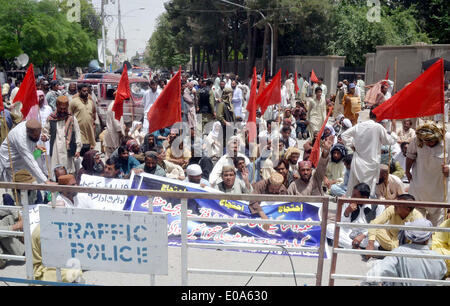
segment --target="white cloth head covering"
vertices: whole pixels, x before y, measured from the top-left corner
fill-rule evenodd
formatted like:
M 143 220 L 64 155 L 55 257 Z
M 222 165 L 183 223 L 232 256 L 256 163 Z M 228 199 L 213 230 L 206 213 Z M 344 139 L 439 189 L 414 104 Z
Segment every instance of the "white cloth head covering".
M 345 120 L 344 118 L 342 125 L 346 128 L 348 129 L 352 127 L 353 126 L 350 120 L 346 118 Z
M 414 230 L 405 230 L 405 237 L 413 242 L 418 243 L 422 243 L 429 240 L 432 236 L 432 232 L 430 231 Z M 423 218 L 414 221 L 405 223 L 405 226 L 426 227 L 433 227 L 432 222 L 428 220 Z
M 202 175 L 202 171 L 201 167 L 197 164 L 192 164 L 187 167 L 186 174 L 189 176 L 195 176 Z
M 221 123 L 219 121 L 215 121 L 217 122 L 214 122 L 213 127 L 210 133 L 208 134 L 215 138 L 218 138 L 220 134 L 220 130 L 222 129 Z
M 263 180 L 271 179 L 270 178 L 272 173 L 275 172 L 276 172 L 273 168 L 274 166 L 272 160 L 269 158 L 268 158 L 262 163 L 260 173 Z

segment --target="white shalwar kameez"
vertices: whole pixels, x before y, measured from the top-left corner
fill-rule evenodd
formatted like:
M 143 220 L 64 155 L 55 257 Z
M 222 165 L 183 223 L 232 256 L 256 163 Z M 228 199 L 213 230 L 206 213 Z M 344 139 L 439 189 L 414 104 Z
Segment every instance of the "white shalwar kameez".
M 11 158 L 15 172 L 24 169 L 30 172 L 32 176 L 36 179 L 39 184 L 46 183 L 47 178 L 40 168 L 34 157 L 33 153 L 36 148 L 36 143 L 29 139 L 26 130 L 26 121 L 23 121 L 13 129 L 12 129 L 8 135 L 10 146 Z M 0 179 L 3 181 L 12 182 L 12 174 L 10 166 L 10 159 L 8 149 L 8 143 L 6 138 L 0 147 Z
M 444 148 L 443 141 L 434 147 L 430 147 L 424 144 L 422 148 L 418 147 L 417 142 L 417 138 L 413 139 L 408 147 L 407 157 L 415 160 L 411 171 L 412 179 L 410 183 L 409 192 L 415 197 L 416 201 L 433 202 L 449 202 L 448 192 L 447 199 L 444 199 L 444 176 L 442 170 L 442 164 L 450 165 L 450 133 L 446 133 L 446 155 L 444 161 Z M 428 219 L 432 222 L 434 226 L 439 226 L 443 221 L 442 209 L 438 208 L 426 208 L 429 215 Z M 450 191 L 449 178 L 445 179 L 447 190 Z
M 157 89 L 154 93 L 151 89 L 145 94 L 143 103 L 144 109 L 144 114 L 143 129 L 146 133 L 149 129 L 149 123 L 147 117 L 148 113 L 150 110 L 152 106 L 157 99 L 159 95 L 162 91 L 161 89 Z
M 341 135 L 342 139 L 347 146 L 351 147 L 355 147 L 354 154 L 351 167 L 351 171 L 346 196 L 351 197 L 354 186 L 360 183 L 365 183 L 369 185 L 371 191 L 371 195 L 375 196 L 376 185 L 377 185 L 379 178 L 381 154 L 381 145 L 394 145 L 396 142 L 396 136 L 390 136 L 384 127 L 372 120 L 370 120 L 358 124 L 348 130 Z

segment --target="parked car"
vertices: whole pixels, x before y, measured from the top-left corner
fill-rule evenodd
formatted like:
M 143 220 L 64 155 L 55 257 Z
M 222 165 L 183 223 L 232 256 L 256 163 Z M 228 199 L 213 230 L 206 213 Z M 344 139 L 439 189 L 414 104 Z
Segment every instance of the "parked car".
M 121 76 L 120 74 L 108 73 L 87 73 L 89 74 L 84 74 L 76 81 L 79 83 L 83 83 L 92 84 L 96 95 L 98 98 L 97 110 L 102 128 L 106 127 L 106 112 L 110 103 L 113 103 L 115 99 L 114 94 L 119 84 Z M 130 77 L 129 79 L 131 92 L 132 96 L 130 100 L 124 102 L 124 122 L 129 124 L 133 121 L 142 121 L 144 114 L 143 99 L 145 94 L 149 89 L 149 81 L 144 78 L 140 78 Z

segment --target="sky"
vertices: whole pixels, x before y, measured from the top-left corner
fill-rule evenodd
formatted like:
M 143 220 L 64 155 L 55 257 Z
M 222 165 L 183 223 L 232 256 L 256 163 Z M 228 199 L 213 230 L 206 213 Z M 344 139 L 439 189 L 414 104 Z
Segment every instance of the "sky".
M 118 35 L 118 2 L 120 1 L 123 29 L 127 43 L 127 56 L 130 58 L 136 54 L 136 51 L 142 52 L 145 50 L 146 44 L 150 38 L 156 27 L 156 18 L 166 11 L 163 4 L 168 0 L 108 0 L 109 4 L 105 5 L 106 15 L 109 15 L 106 21 L 107 33 L 107 48 L 115 55 L 115 40 Z M 97 12 L 100 13 L 101 7 L 101 0 L 91 0 Z M 140 8 L 146 8 L 143 10 Z

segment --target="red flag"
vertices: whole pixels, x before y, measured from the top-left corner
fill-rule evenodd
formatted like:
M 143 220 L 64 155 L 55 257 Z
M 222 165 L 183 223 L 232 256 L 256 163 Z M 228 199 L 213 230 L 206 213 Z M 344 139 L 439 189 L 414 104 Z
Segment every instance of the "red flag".
M 434 64 L 409 85 L 400 91 L 390 99 L 379 106 L 373 111 L 377 117 L 377 121 L 388 119 L 404 119 L 430 116 L 444 113 L 444 62 L 442 58 Z
M 206 79 L 207 78 L 207 74 L 205 70 L 203 76 L 203 79 Z
M 259 105 L 261 108 L 261 113 L 263 116 L 269 105 L 275 105 L 281 103 L 281 68 L 276 75 L 272 80 L 270 83 L 264 90 L 258 98 L 260 99 L 259 101 Z
M 287 68 L 286 73 L 286 79 L 290 78 L 289 77 L 289 72 Z
M 256 126 L 256 113 L 257 107 L 256 103 L 257 93 L 257 82 L 256 67 L 254 67 L 253 71 L 253 75 L 251 88 L 249 101 L 247 106 L 247 110 L 249 113 L 249 115 L 247 123 L 247 127 L 249 131 L 249 142 L 253 142 L 255 140 L 257 131 Z
M 389 80 L 389 75 L 390 67 L 389 65 L 386 75 L 385 80 Z
M 266 79 L 265 74 L 266 76 L 266 72 L 264 69 L 263 75 L 260 81 L 260 85 L 259 86 L 257 98 L 261 95 L 264 90 L 266 86 Z M 259 106 L 258 101 L 257 99 L 257 106 Z
M 322 136 L 329 118 L 330 117 L 333 110 L 333 107 L 331 107 L 327 116 L 319 133 L 318 134 L 309 158 L 309 162 L 310 160 L 316 169 L 317 166 L 320 158 L 320 144 Z
M 311 75 L 311 81 L 315 83 L 318 83 L 319 81 L 314 71 L 315 70 L 312 70 Z
M 22 107 L 21 111 L 23 115 L 24 121 L 30 110 L 33 106 L 38 104 L 38 100 L 33 66 L 31 63 L 26 74 L 17 94 L 14 99 L 13 103 L 22 102 Z
M 129 83 L 127 67 L 125 64 L 124 67 L 122 74 L 116 93 L 114 104 L 112 109 L 115 113 L 115 119 L 119 121 L 122 117 L 123 115 L 123 108 L 124 100 L 130 99 L 131 97 L 130 83 Z
M 295 87 L 295 94 L 297 94 L 299 90 L 298 81 L 298 74 L 296 70 L 295 75 L 295 85 L 294 83 Z
M 163 90 L 153 105 L 148 113 L 147 117 L 149 122 L 149 133 L 152 133 L 160 129 L 165 128 L 174 124 L 182 121 L 181 110 L 181 68 L 175 76 L 174 76 Z
M 57 80 L 57 72 L 56 67 L 54 67 L 53 76 L 53 80 Z

